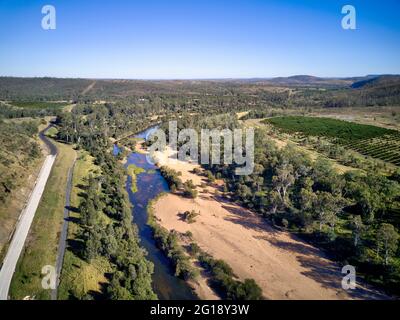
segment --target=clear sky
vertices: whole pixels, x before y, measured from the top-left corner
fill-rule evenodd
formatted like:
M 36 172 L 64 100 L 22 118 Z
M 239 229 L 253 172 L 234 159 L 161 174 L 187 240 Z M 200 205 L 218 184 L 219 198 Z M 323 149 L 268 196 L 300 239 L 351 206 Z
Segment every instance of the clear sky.
M 44 0 L 0 0 L 0 76 L 35 76 L 148 79 L 183 78 L 241 78 L 286 76 L 298 74 L 306 74 L 331 77 L 389 73 L 400 73 L 400 0 L 347 0 L 343 1 L 333 0 L 231 0 L 227 1 L 219 0 L 109 0 Z M 341 26 L 341 8 L 348 3 L 357 9 L 357 30 L 344 30 Z M 56 7 L 57 30 L 43 30 L 41 26 L 42 15 L 41 10 L 47 3 Z

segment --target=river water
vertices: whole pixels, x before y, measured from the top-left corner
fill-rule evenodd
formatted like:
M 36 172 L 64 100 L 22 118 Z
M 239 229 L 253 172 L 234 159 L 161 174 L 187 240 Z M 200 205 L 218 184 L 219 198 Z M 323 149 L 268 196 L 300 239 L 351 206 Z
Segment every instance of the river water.
M 147 224 L 147 206 L 149 202 L 161 193 L 169 191 L 168 185 L 165 179 L 163 178 L 155 165 L 148 163 L 145 155 L 137 153 L 133 153 L 128 156 L 125 166 L 126 167 L 132 164 L 151 172 L 145 172 L 137 175 L 137 192 L 132 193 L 131 188 L 131 178 L 128 176 L 126 187 L 130 201 L 133 207 L 132 211 L 133 219 L 138 227 L 141 244 L 148 252 L 147 258 L 154 263 L 153 284 L 153 288 L 159 299 L 164 300 L 191 300 L 198 299 L 186 282 L 183 280 L 174 276 L 174 272 L 170 262 L 163 252 L 158 249 L 153 238 L 151 229 Z M 136 135 L 135 137 L 146 139 L 149 133 L 156 128 L 151 128 Z M 118 154 L 119 148 L 114 144 L 114 155 Z

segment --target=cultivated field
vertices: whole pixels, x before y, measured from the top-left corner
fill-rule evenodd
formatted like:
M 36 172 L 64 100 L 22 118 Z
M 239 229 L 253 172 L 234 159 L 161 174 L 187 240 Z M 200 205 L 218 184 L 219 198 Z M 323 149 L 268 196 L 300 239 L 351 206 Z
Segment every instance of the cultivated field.
M 359 152 L 364 155 L 368 156 L 391 163 L 395 165 L 400 165 L 400 133 L 396 130 L 388 129 L 369 125 L 365 125 L 336 119 L 311 117 L 291 116 L 286 117 L 277 117 L 264 120 L 265 123 L 271 124 L 282 131 L 288 133 L 306 137 L 308 136 L 323 137 L 327 138 L 336 143 L 345 147 Z

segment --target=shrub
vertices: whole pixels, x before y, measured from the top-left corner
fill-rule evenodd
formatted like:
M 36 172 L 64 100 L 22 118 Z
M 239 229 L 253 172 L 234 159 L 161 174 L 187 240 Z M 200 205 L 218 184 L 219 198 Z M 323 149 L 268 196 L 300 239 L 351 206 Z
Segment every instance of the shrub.
M 187 211 L 183 213 L 183 216 L 184 220 L 190 224 L 196 222 L 195 218 L 200 215 L 200 212 L 197 212 L 193 210 L 191 211 Z

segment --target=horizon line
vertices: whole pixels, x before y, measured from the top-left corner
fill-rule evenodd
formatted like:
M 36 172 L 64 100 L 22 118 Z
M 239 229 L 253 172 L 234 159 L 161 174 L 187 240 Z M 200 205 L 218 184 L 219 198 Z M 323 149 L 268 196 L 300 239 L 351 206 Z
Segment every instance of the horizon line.
M 245 77 L 216 77 L 182 78 L 138 78 L 129 78 L 107 77 L 79 77 L 81 76 L 73 77 L 45 76 L 24 76 L 4 75 L 0 75 L 0 78 L 12 78 L 35 79 L 66 79 L 99 80 L 117 80 L 140 81 L 200 81 L 241 80 L 271 80 L 279 78 L 307 77 L 309 77 L 320 79 L 343 80 L 351 78 L 375 77 L 384 76 L 400 76 L 400 74 L 393 73 L 385 73 L 381 74 L 377 74 L 366 74 L 362 75 L 342 76 L 316 76 L 309 74 L 294 74 L 289 76 L 285 76 Z

